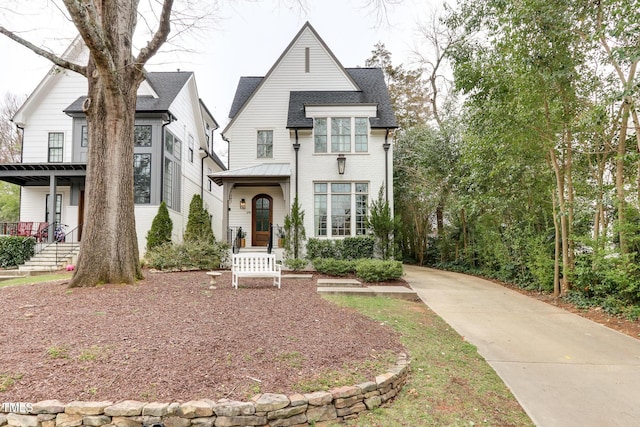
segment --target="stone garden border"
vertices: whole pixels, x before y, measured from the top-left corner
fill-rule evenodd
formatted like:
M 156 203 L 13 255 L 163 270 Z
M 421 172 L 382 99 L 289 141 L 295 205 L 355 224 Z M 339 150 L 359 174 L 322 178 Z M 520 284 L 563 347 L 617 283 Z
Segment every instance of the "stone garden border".
M 54 399 L 33 404 L 16 402 L 4 403 L 0 406 L 0 426 L 21 427 L 140 427 L 144 426 L 185 427 L 237 427 L 252 426 L 273 427 L 306 426 L 310 425 L 319 426 L 355 418 L 362 412 L 376 408 L 396 396 L 406 382 L 409 369 L 409 361 L 406 354 L 400 353 L 394 366 L 386 373 L 376 376 L 375 381 L 310 393 L 289 395 L 268 393 L 258 394 L 248 402 L 221 399 L 217 401 L 206 399 L 177 403 L 142 402 L 129 400 L 116 403 L 108 401 L 96 402 L 77 401 L 64 404 Z

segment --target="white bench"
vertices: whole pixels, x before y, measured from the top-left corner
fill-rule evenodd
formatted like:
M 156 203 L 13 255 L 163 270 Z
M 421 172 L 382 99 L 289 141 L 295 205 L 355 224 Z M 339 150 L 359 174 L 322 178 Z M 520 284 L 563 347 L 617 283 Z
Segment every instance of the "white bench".
M 273 277 L 273 285 L 280 289 L 281 285 L 281 265 L 277 264 L 275 254 L 259 253 L 241 253 L 232 255 L 232 265 L 231 269 L 232 275 L 232 285 L 236 290 L 238 287 L 238 281 L 239 277 L 249 277 L 253 278 L 260 277 Z

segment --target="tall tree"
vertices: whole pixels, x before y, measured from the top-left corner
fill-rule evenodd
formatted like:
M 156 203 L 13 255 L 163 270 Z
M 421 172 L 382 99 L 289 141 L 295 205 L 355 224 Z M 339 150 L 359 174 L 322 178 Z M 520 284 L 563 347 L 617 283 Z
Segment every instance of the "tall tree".
M 0 105 L 0 163 L 12 163 L 21 161 L 21 137 L 11 122 L 12 118 L 25 98 L 11 93 L 6 93 Z M 19 186 L 4 182 L 0 182 L 0 222 L 15 222 L 19 220 L 20 190 Z
M 88 95 L 83 107 L 88 122 L 89 142 L 86 183 L 87 205 L 81 250 L 76 270 L 69 287 L 94 286 L 100 283 L 131 283 L 142 277 L 135 225 L 133 193 L 133 137 L 138 87 L 144 79 L 144 66 L 168 39 L 173 0 L 164 0 L 158 16 L 158 25 L 149 42 L 135 56 L 133 50 L 133 37 L 138 18 L 138 0 L 115 0 L 111 1 L 91 0 L 62 0 L 69 16 L 89 50 L 89 59 L 86 65 L 75 64 L 33 44 L 3 26 L 0 32 L 59 66 L 77 72 L 88 79 Z

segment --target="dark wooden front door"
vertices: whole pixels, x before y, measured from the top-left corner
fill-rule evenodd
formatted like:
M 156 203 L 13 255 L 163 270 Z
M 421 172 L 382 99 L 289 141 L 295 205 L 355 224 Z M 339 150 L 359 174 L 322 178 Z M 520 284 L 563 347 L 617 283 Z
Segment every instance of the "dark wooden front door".
M 269 238 L 270 226 L 272 222 L 273 210 L 273 204 L 272 199 L 269 195 L 261 194 L 254 197 L 252 201 L 252 246 L 267 246 Z

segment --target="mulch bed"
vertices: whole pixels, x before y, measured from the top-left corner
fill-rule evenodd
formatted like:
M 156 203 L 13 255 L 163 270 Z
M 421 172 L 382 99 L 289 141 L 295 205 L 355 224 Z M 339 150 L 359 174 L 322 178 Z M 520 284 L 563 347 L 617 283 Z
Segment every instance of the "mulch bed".
M 70 290 L 63 281 L 13 287 L 0 288 L 0 381 L 3 374 L 16 378 L 15 383 L 0 395 L 0 401 L 31 402 L 49 399 L 71 400 L 107 400 L 184 401 L 199 398 L 220 398 L 243 399 L 255 392 L 294 393 L 294 384 L 323 370 L 338 370 L 350 363 L 358 363 L 391 352 L 403 351 L 397 332 L 352 310 L 338 307 L 320 298 L 316 291 L 315 282 L 319 275 L 310 280 L 283 278 L 282 290 L 272 287 L 270 279 L 241 279 L 239 290 L 232 289 L 230 272 L 224 272 L 217 282 L 217 289 L 209 289 L 209 277 L 203 272 L 158 273 L 146 272 L 146 279 L 134 285 L 106 285 L 95 288 Z M 381 372 L 365 372 L 366 377 L 370 379 Z

